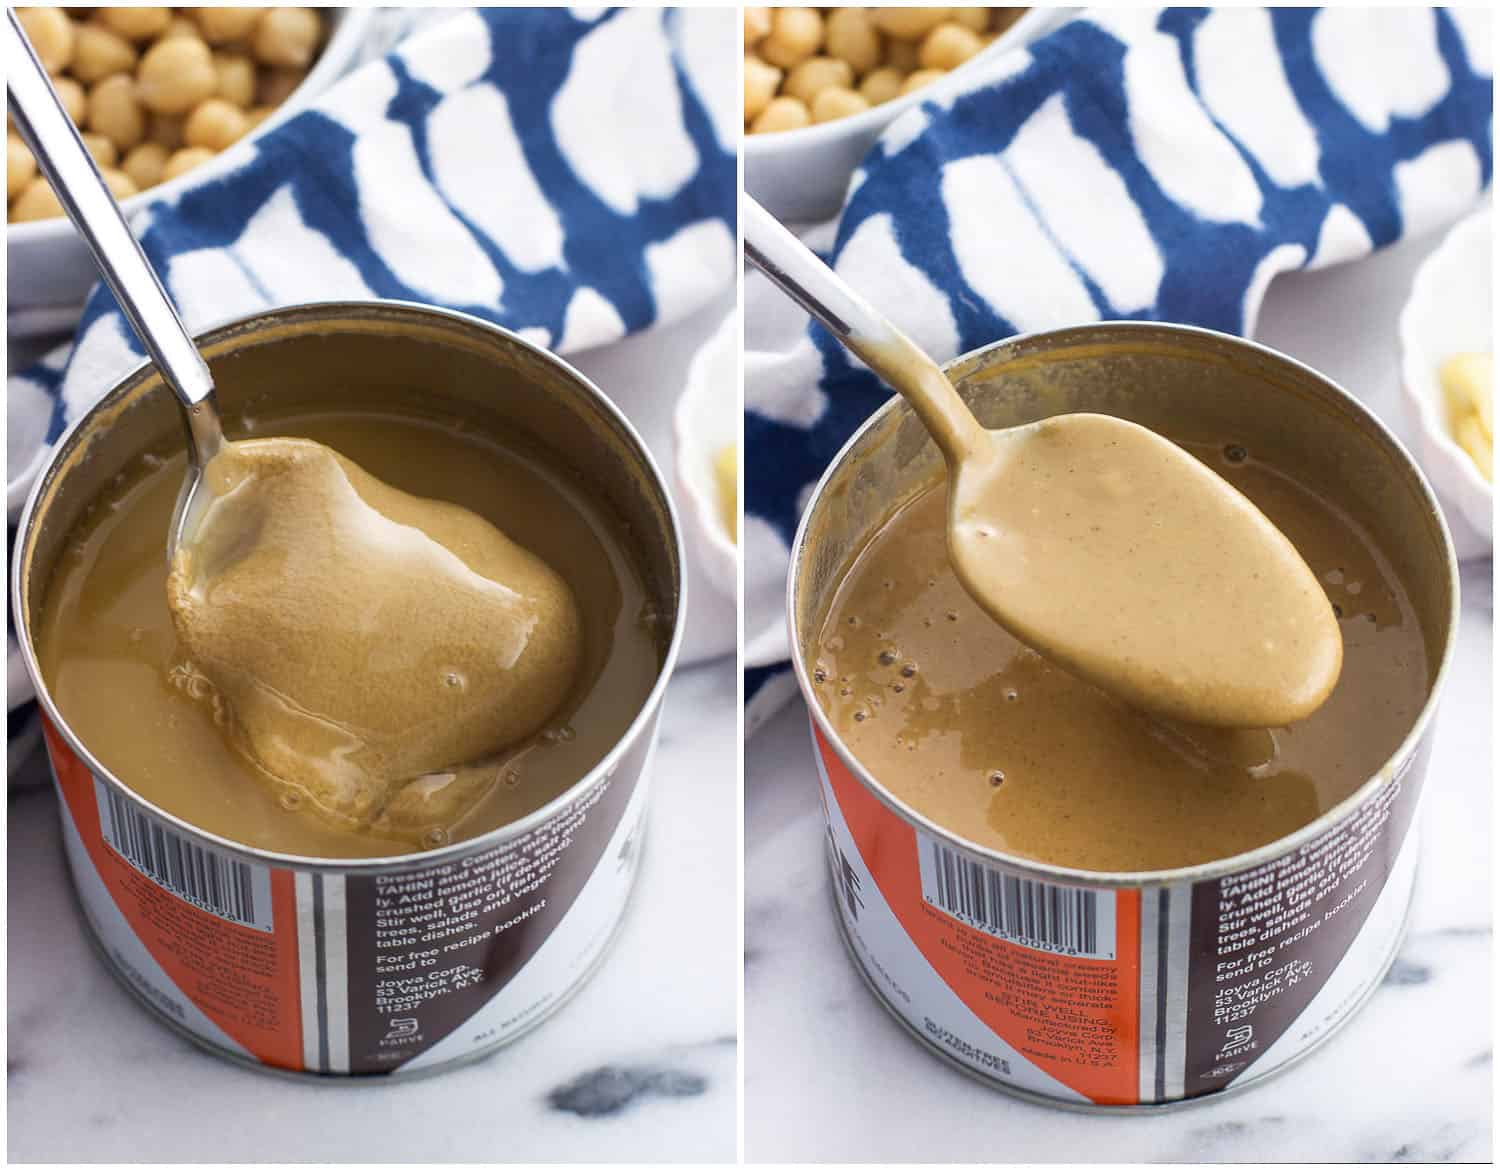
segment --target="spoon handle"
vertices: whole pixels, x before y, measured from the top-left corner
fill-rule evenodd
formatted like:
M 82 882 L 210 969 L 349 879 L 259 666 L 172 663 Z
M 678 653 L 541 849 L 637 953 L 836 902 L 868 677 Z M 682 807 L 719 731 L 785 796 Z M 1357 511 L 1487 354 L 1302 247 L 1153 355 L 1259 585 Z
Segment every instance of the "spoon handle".
M 985 443 L 985 433 L 940 366 L 849 286 L 751 196 L 742 195 L 741 218 L 746 258 L 897 391 L 907 398 L 951 464 Z
M 163 377 L 186 409 L 193 456 L 200 467 L 212 457 L 222 440 L 211 373 L 87 151 L 26 38 L 14 8 L 9 7 L 4 28 L 4 62 L 11 117 L 69 217 L 89 247 L 106 282 Z

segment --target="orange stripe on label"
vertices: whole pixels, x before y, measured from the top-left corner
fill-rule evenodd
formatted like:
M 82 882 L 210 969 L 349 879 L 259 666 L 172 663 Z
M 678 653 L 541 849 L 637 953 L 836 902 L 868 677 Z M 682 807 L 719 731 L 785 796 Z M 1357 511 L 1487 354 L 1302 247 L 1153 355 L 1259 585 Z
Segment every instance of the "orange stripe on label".
M 1140 917 L 1139 892 L 1115 891 L 1115 959 L 1107 960 L 1058 955 L 997 938 L 948 915 L 923 901 L 916 831 L 868 791 L 846 768 L 818 730 L 814 736 L 841 813 L 884 900 L 926 960 L 966 1006 L 1000 1038 L 1054 1078 L 1099 1104 L 1126 1104 L 1138 1102 Z
M 75 828 L 101 880 L 134 933 L 182 995 L 262 1063 L 294 1070 L 302 1069 L 302 1030 L 294 878 L 291 870 L 271 869 L 273 929 L 270 934 L 223 919 L 190 903 L 129 865 L 106 844 L 101 827 L 92 774 L 44 716 L 43 725 L 52 765 Z

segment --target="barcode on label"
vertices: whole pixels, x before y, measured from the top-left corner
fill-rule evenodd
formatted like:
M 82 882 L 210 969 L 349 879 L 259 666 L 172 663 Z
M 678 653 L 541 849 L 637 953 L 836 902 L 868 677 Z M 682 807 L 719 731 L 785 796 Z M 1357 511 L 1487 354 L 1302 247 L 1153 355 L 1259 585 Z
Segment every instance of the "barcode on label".
M 95 789 L 103 838 L 110 848 L 134 869 L 168 891 L 215 916 L 265 932 L 273 931 L 269 870 L 196 845 L 176 831 L 147 814 L 96 778 Z
M 1115 897 L 1113 892 L 1058 885 L 1023 879 L 979 863 L 923 835 L 918 835 L 922 892 L 925 902 L 990 935 L 1040 951 L 1096 959 L 1115 959 Z

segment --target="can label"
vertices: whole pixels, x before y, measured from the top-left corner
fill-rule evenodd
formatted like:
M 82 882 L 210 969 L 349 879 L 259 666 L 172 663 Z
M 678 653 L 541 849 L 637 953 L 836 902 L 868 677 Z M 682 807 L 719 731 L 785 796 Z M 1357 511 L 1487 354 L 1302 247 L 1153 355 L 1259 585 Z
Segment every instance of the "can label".
M 1414 876 L 1418 835 L 1408 832 L 1414 816 L 1421 774 L 1408 766 L 1349 816 L 1296 850 L 1261 866 L 1191 887 L 1187 937 L 1182 1096 L 1193 1097 L 1227 1087 L 1240 1077 L 1274 1067 L 1296 1056 L 1346 1018 L 1382 972 L 1384 962 L 1397 945 Z M 1425 761 L 1429 739 L 1417 755 Z
M 634 881 L 647 788 L 644 777 L 655 729 L 641 736 L 609 776 L 530 831 L 496 846 L 434 864 L 385 873 L 305 871 L 248 861 L 166 823 L 127 793 L 95 776 L 44 718 L 49 753 L 63 802 L 64 843 L 86 915 L 108 956 L 148 1003 L 214 1048 L 284 1069 L 333 1074 L 380 1074 L 439 1066 L 512 1038 L 540 1018 L 582 980 L 609 940 Z
M 829 832 L 829 857 L 840 914 L 855 955 L 882 999 L 928 1044 L 988 1079 L 1055 1100 L 1103 1105 L 1151 1104 L 1209 1093 L 1261 1076 L 1301 1053 L 1347 1017 L 1372 986 L 1399 936 L 1414 874 L 1416 835 L 1408 835 L 1418 788 L 1398 775 L 1351 816 L 1304 846 L 1262 867 L 1195 884 L 1138 888 L 1086 887 L 1040 880 L 1004 868 L 917 828 L 887 807 L 848 770 L 814 724 L 813 735 Z

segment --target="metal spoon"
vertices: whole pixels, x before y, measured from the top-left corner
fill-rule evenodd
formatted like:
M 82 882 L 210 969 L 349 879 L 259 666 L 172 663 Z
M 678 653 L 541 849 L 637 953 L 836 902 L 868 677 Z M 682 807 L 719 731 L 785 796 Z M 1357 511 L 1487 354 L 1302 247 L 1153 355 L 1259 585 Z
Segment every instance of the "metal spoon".
M 67 214 L 87 244 L 102 275 L 163 378 L 181 403 L 189 449 L 188 471 L 175 508 L 168 540 L 169 560 L 184 536 L 194 529 L 211 494 L 201 489 L 205 470 L 224 442 L 212 375 L 79 136 L 28 41 L 13 8 L 6 9 L 4 59 L 11 117 Z
M 747 258 L 907 400 L 940 449 L 948 468 L 947 543 L 950 563 L 963 587 L 994 620 L 1046 657 L 1137 707 L 1176 719 L 1224 727 L 1275 727 L 1307 717 L 1331 693 L 1342 665 L 1342 642 L 1331 604 L 1317 579 L 1287 538 L 1242 494 L 1179 446 L 1132 422 L 1100 414 L 1073 413 L 999 430 L 985 430 L 938 365 L 848 286 L 754 200 L 744 197 L 741 216 Z

